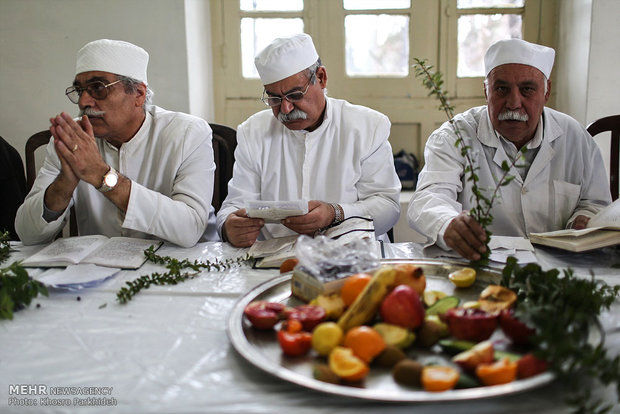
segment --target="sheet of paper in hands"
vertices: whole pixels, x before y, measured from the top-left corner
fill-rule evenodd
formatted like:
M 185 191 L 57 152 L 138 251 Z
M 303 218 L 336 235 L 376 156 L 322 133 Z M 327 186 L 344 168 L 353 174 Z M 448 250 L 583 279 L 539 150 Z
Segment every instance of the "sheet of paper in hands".
M 145 262 L 144 250 L 153 245 L 157 248 L 163 243 L 158 240 L 153 240 L 123 237 L 115 237 L 109 238 L 102 235 L 92 235 L 58 239 L 32 256 L 26 259 L 22 264 L 26 267 L 62 267 L 74 264 L 94 264 L 109 267 L 131 269 L 138 269 Z
M 546 245 L 566 250 L 577 252 L 585 251 L 608 246 L 620 244 L 620 198 L 608 206 L 598 212 L 588 223 L 587 228 L 578 230 L 568 229 L 542 233 L 530 233 L 529 237 L 532 243 Z
M 273 201 L 251 200 L 247 202 L 246 211 L 248 217 L 257 218 L 261 218 L 265 220 L 265 222 L 272 223 L 277 222 L 288 217 L 303 215 L 308 213 L 308 200 L 290 201 Z

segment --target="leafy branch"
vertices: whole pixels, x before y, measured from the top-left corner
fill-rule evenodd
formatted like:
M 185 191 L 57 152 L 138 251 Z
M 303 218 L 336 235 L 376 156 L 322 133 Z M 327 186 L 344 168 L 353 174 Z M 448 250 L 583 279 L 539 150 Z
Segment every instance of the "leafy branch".
M 198 276 L 203 269 L 208 272 L 212 270 L 221 271 L 231 268 L 253 259 L 253 257 L 248 255 L 240 257 L 227 259 L 223 261 L 218 260 L 202 262 L 197 260 L 191 261 L 187 259 L 181 260 L 167 256 L 160 256 L 155 253 L 154 245 L 144 251 L 147 260 L 156 264 L 164 265 L 168 271 L 163 273 L 156 272 L 149 275 L 144 275 L 132 281 L 126 282 L 127 287 L 122 287 L 117 293 L 117 300 L 123 304 L 128 302 L 138 293 L 143 289 L 147 289 L 152 285 L 175 285 Z M 189 269 L 194 272 L 183 271 L 184 269 Z
M 502 284 L 516 292 L 518 297 L 515 313 L 518 318 L 536 330 L 533 340 L 536 356 L 548 362 L 551 369 L 560 381 L 568 386 L 570 391 L 567 402 L 576 408 L 574 412 L 585 413 L 606 413 L 614 407 L 599 400 L 592 401 L 591 387 L 582 385 L 598 381 L 605 385 L 615 384 L 617 396 L 620 396 L 620 356 L 612 357 L 608 356 L 603 343 L 603 333 L 597 318 L 603 309 L 608 309 L 618 297 L 620 290 L 618 285 L 612 287 L 603 282 L 594 280 L 594 275 L 589 279 L 575 277 L 571 269 L 565 270 L 562 277 L 557 269 L 543 271 L 539 265 L 532 263 L 522 267 L 518 267 L 516 259 L 510 257 L 503 271 Z M 591 331 L 594 327 L 600 331 L 600 340 L 593 344 Z
M 47 296 L 48 294 L 47 288 L 40 282 L 30 279 L 25 268 L 21 266 L 20 262 L 14 262 L 9 266 L 4 268 L 0 268 L 0 319 L 12 319 L 14 311 L 19 310 L 29 305 L 32 299 L 41 294 Z M 0 233 L 0 264 L 5 262 L 9 258 L 10 251 L 9 232 Z
M 439 109 L 445 113 L 452 128 L 457 138 L 455 144 L 466 161 L 464 172 L 466 176 L 466 180 L 472 183 L 472 199 L 474 206 L 469 213 L 481 226 L 485 232 L 487 249 L 478 261 L 474 262 L 475 266 L 487 265 L 490 252 L 488 245 L 491 234 L 489 227 L 493 220 L 491 209 L 499 194 L 499 187 L 507 185 L 513 180 L 515 176 L 508 176 L 509 172 L 522 157 L 522 153 L 527 149 L 524 145 L 510 164 L 505 161 L 500 165 L 503 172 L 490 198 L 484 194 L 484 190 L 479 187 L 479 177 L 477 173 L 479 167 L 475 165 L 474 161 L 471 155 L 471 146 L 467 144 L 465 139 L 454 121 L 454 108 L 451 104 L 447 94 L 443 89 L 443 80 L 442 73 L 438 71 L 432 72 L 433 66 L 427 64 L 427 60 L 415 58 L 414 68 L 416 77 L 420 77 L 424 86 L 429 90 L 429 96 L 435 96 L 440 102 Z

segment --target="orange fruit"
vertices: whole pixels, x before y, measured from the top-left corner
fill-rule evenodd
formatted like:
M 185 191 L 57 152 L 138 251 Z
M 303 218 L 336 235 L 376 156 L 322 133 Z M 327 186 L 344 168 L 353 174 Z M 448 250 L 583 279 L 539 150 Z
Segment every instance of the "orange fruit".
M 458 381 L 460 375 L 456 369 L 448 366 L 427 366 L 423 368 L 421 376 L 421 381 L 423 388 L 427 391 L 438 392 L 452 389 Z
M 363 273 L 359 273 L 348 277 L 344 282 L 341 288 L 340 294 L 343 301 L 346 307 L 350 306 L 355 300 L 361 292 L 370 281 L 372 279 L 371 275 Z
M 284 273 L 292 271 L 294 268 L 299 262 L 300 261 L 296 258 L 289 258 L 284 261 L 280 266 L 280 273 Z
M 358 381 L 363 379 L 368 374 L 369 368 L 367 364 L 359 358 L 355 356 L 352 350 L 348 348 L 337 346 L 329 353 L 328 362 L 330 370 L 341 378 L 350 381 Z
M 511 361 L 506 357 L 495 362 L 479 364 L 476 368 L 476 374 L 483 384 L 487 386 L 505 384 L 513 381 L 516 379 L 518 366 L 517 362 Z
M 344 346 L 350 348 L 356 356 L 366 363 L 369 363 L 386 348 L 386 343 L 382 336 L 374 329 L 368 326 L 361 325 L 353 328 L 346 332 L 343 343 Z

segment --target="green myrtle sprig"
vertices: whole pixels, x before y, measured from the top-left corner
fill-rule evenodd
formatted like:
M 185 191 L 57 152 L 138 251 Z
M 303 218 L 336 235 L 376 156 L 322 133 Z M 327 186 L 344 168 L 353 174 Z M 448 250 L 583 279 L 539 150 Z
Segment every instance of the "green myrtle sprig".
M 156 255 L 154 246 L 150 246 L 144 253 L 148 261 L 165 266 L 169 271 L 162 273 L 156 272 L 149 275 L 144 275 L 132 281 L 126 282 L 127 287 L 122 287 L 117 293 L 117 300 L 123 304 L 128 302 L 138 293 L 143 289 L 147 289 L 152 285 L 175 285 L 199 276 L 201 271 L 222 271 L 240 265 L 253 259 L 253 257 L 248 255 L 235 258 L 230 258 L 223 261 L 218 260 L 205 262 L 194 260 L 193 262 L 186 259 L 181 260 L 167 256 Z M 193 272 L 183 271 L 190 268 Z
M 26 269 L 22 266 L 20 262 L 14 262 L 6 268 L 0 268 L 0 319 L 13 319 L 13 313 L 29 305 L 32 299 L 41 294 L 47 297 L 48 293 L 47 288 L 40 282 L 30 279 Z M 4 263 L 9 257 L 10 251 L 9 232 L 0 233 L 0 263 Z
M 433 66 L 427 64 L 427 60 L 415 58 L 414 68 L 416 77 L 420 77 L 424 86 L 429 90 L 429 96 L 435 96 L 440 102 L 438 109 L 445 113 L 451 126 L 457 137 L 455 146 L 460 149 L 460 155 L 466 159 L 466 165 L 464 171 L 467 180 L 471 182 L 472 188 L 473 207 L 469 213 L 481 226 L 485 232 L 487 249 L 480 259 L 472 263 L 476 268 L 488 264 L 490 252 L 488 245 L 492 233 L 488 228 L 493 220 L 491 209 L 499 194 L 500 187 L 507 185 L 515 178 L 507 174 L 522 157 L 527 147 L 523 146 L 511 163 L 504 161 L 501 166 L 503 173 L 490 197 L 486 196 L 484 190 L 479 187 L 479 178 L 477 172 L 479 168 L 475 163 L 471 155 L 471 147 L 466 141 L 454 120 L 454 108 L 451 104 L 447 94 L 443 89 L 443 78 L 442 73 L 438 71 L 432 72 Z
M 592 398 L 591 388 L 597 381 L 605 385 L 615 384 L 617 396 L 620 396 L 620 356 L 611 357 L 607 355 L 598 318 L 603 309 L 609 310 L 614 301 L 619 298 L 620 286 L 610 286 L 603 282 L 595 280 L 593 275 L 588 279 L 575 277 L 571 269 L 565 270 L 562 276 L 557 269 L 545 271 L 537 264 L 531 263 L 523 267 L 519 267 L 515 258 L 510 257 L 504 269 L 501 284 L 516 292 L 518 297 L 515 314 L 519 319 L 535 329 L 536 333 L 533 338 L 536 356 L 546 361 L 558 379 L 569 387 L 569 397 L 566 402 L 575 408 L 575 413 L 606 413 L 614 407 Z M 600 341 L 592 341 L 591 329 L 600 329 Z

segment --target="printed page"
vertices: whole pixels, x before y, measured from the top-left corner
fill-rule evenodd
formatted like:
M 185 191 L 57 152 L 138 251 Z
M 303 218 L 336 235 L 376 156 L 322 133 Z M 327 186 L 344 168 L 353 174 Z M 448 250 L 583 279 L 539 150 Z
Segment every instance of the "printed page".
M 308 213 L 308 202 L 304 200 L 296 201 L 273 201 L 249 200 L 246 208 L 247 216 L 254 218 L 262 218 L 267 222 L 276 223 L 288 217 L 303 215 Z
M 280 251 L 291 246 L 297 241 L 298 235 L 291 235 L 293 236 L 280 237 L 267 240 L 260 240 L 255 242 L 250 248 L 248 252 L 249 255 L 258 258 L 267 256 L 275 254 Z
M 23 262 L 24 267 L 45 267 L 64 266 L 78 263 L 89 254 L 95 250 L 109 239 L 105 236 L 95 235 L 83 236 L 57 239 L 48 246 L 43 249 Z
M 612 228 L 620 231 L 620 198 L 611 204 L 603 209 L 595 216 L 590 220 L 588 224 L 588 228 L 593 227 L 601 227 Z
M 374 224 L 372 220 L 368 218 L 350 217 L 339 224 L 326 230 L 322 234 L 327 237 L 334 239 L 345 239 L 347 240 L 363 238 L 375 238 L 374 228 Z
M 156 240 L 121 237 L 113 237 L 83 260 L 82 263 L 90 263 L 108 267 L 135 269 L 139 268 L 146 260 L 143 252 L 152 245 L 159 249 L 163 241 Z

